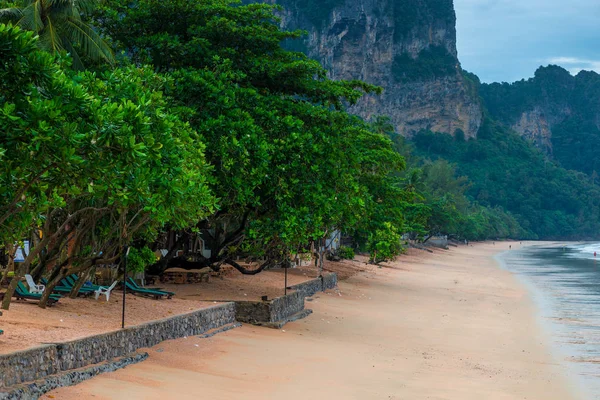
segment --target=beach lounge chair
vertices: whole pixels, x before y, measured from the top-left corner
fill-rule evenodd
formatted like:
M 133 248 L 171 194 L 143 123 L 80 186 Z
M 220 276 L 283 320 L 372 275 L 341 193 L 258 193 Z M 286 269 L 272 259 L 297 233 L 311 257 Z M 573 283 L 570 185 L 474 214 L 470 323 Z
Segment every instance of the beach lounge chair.
M 73 274 L 69 276 L 60 281 L 63 286 L 64 286 L 73 288 L 72 287 L 76 286 L 78 280 L 77 275 Z M 99 289 L 101 286 L 94 285 L 88 286 L 84 284 L 80 289 L 80 291 L 93 293 L 94 291 Z
M 110 295 L 110 294 L 118 282 L 119 281 L 114 281 L 110 287 L 100 287 L 96 290 L 95 291 L 95 298 L 97 300 L 101 294 L 106 296 L 106 300 L 108 303 Z
M 41 284 L 37 285 L 34 281 L 32 276 L 26 273 L 25 278 L 27 283 L 29 287 L 29 291 L 34 294 L 41 294 L 43 293 L 45 289 L 45 285 Z
M 53 293 L 64 294 L 69 294 L 72 290 L 72 286 L 67 284 L 68 282 L 64 279 L 59 283 L 61 284 L 56 286 L 52 289 Z M 90 296 L 94 294 L 94 290 L 92 289 L 81 287 L 76 296 Z M 47 281 L 44 277 L 40 280 L 43 284 L 47 286 Z
M 102 286 L 91 284 L 92 283 L 88 281 L 81 287 L 86 289 L 90 289 L 93 291 L 97 290 Z M 77 275 L 75 274 L 71 274 L 66 278 L 69 283 L 71 283 L 71 285 L 75 285 L 79 279 Z
M 126 285 L 127 289 L 131 291 L 133 294 L 150 297 L 157 299 L 161 298 L 166 296 L 170 300 L 176 293 L 161 290 L 144 288 L 140 287 L 132 278 L 128 278 Z
M 43 295 L 35 293 L 28 292 L 29 291 L 22 282 L 19 282 L 16 288 L 14 293 L 14 297 L 18 299 L 37 300 L 39 301 Z M 51 294 L 48 299 L 48 306 L 51 306 L 57 302 L 62 296 L 55 294 Z
M 127 281 L 131 284 L 130 285 L 139 290 L 148 290 L 162 292 L 166 293 L 172 296 L 176 294 L 175 293 L 164 290 L 163 288 L 157 287 L 148 288 L 143 286 L 138 285 L 136 281 L 133 278 L 129 277 Z
M 64 286 L 57 286 L 53 288 L 53 292 L 59 293 L 70 294 L 73 288 L 72 287 Z M 93 289 L 80 288 L 77 294 L 77 296 L 90 296 L 95 293 Z

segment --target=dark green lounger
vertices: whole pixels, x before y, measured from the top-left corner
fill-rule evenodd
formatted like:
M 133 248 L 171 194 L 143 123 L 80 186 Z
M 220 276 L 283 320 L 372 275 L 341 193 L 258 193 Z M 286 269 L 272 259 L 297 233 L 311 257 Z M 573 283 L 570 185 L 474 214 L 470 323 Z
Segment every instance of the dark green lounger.
M 151 288 L 147 288 L 139 286 L 135 281 L 135 280 L 130 277 L 129 276 L 128 280 L 131 285 L 137 289 L 142 290 L 148 290 L 162 292 L 167 294 L 171 296 L 173 296 L 177 293 L 167 291 L 162 289 L 163 288 L 155 288 L 157 287 Z
M 76 274 L 71 274 L 66 278 L 69 283 L 73 286 L 75 285 L 79 278 L 78 277 Z M 82 287 L 82 289 L 88 289 L 93 291 L 97 290 L 102 286 L 95 285 L 87 286 L 85 283 Z
M 39 301 L 43 295 L 39 294 L 34 294 L 29 292 L 29 291 L 22 282 L 19 282 L 16 289 L 15 288 L 14 297 L 18 299 L 37 300 Z M 61 296 L 57 294 L 51 294 L 48 299 L 48 306 L 51 306 L 57 302 L 58 302 Z
M 53 293 L 55 292 L 59 294 L 69 294 L 72 290 L 72 286 L 64 279 L 60 281 L 60 285 L 53 288 Z M 90 296 L 94 294 L 94 290 L 87 288 L 81 288 L 77 295 L 80 296 Z M 44 278 L 41 279 L 42 284 L 47 285 L 47 280 Z
M 166 291 L 150 289 L 142 288 L 136 284 L 133 279 L 129 278 L 126 283 L 126 288 L 134 294 L 151 297 L 158 299 L 166 296 L 169 299 L 176 294 L 175 293 Z

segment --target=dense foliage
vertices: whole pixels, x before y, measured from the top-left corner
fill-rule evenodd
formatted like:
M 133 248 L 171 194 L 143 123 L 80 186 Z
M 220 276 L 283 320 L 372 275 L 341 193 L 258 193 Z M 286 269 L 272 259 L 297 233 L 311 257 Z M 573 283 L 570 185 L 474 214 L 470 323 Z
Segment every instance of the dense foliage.
M 326 24 L 331 17 L 331 13 L 335 8 L 344 4 L 346 0 L 284 0 L 277 2 L 280 4 L 286 9 L 291 10 L 308 19 L 311 23 L 317 27 L 320 27 Z
M 477 140 L 457 141 L 449 135 L 424 132 L 414 136 L 414 143 L 419 155 L 435 159 L 445 159 L 457 165 L 459 173 L 468 177 L 472 184 L 466 192 L 470 200 L 484 206 L 496 208 L 500 207 L 513 215 L 525 231 L 528 238 L 545 238 L 578 239 L 596 237 L 600 226 L 600 188 L 592 183 L 590 178 L 584 174 L 566 170 L 546 158 L 543 154 L 514 132 L 487 118 L 480 130 Z
M 343 112 L 343 102 L 354 103 L 364 91 L 371 92 L 379 89 L 357 81 L 330 81 L 321 66 L 301 53 L 290 52 L 281 47 L 281 42 L 298 37 L 299 33 L 281 31 L 276 25 L 271 6 L 254 4 L 232 7 L 228 1 L 215 0 L 195 3 L 179 0 L 166 3 L 153 0 L 138 1 L 133 9 L 128 1 L 110 1 L 99 19 L 102 27 L 136 63 L 152 63 L 158 70 L 168 72 L 175 82 L 167 91 L 176 105 L 187 110 L 190 123 L 202 136 L 207 145 L 207 157 L 215 169 L 213 191 L 219 199 L 219 212 L 197 225 L 213 254 L 207 259 L 202 256 L 173 260 L 171 265 L 218 266 L 225 261 L 248 273 L 234 262 L 234 256 L 243 254 L 266 258 L 265 268 L 285 256 L 287 249 L 304 246 L 334 228 L 351 231 L 368 221 L 381 205 L 385 196 L 396 196 L 400 194 L 386 189 L 390 173 L 403 167 L 401 157 L 392 151 L 388 137 L 372 132 L 362 121 Z M 401 226 L 401 216 L 392 213 L 380 222 L 392 221 Z M 165 18 L 178 19 L 178 24 L 164 24 Z M 387 191 L 379 196 L 376 190 Z
M 1 237 L 5 248 L 10 249 L 14 242 L 34 235 L 28 255 L 12 281 L 3 304 L 6 309 L 18 280 L 27 271 L 49 272 L 49 284 L 42 305 L 56 283 L 68 273 L 87 271 L 96 265 L 114 262 L 119 256 L 122 245 L 138 237 L 153 237 L 165 224 L 184 227 L 213 211 L 215 200 L 206 183 L 209 170 L 204 160 L 204 145 L 197 141 L 197 134 L 174 113 L 169 112 L 160 90 L 167 81 L 149 70 L 130 67 L 120 68 L 99 76 L 87 72 L 76 74 L 63 61 L 37 49 L 36 39 L 31 32 L 23 32 L 18 28 L 0 24 L 0 67 L 1 89 L 0 137 Z
M 457 73 L 458 69 L 456 58 L 448 52 L 447 48 L 440 46 L 430 46 L 432 47 L 422 50 L 414 60 L 409 53 L 404 53 L 395 57 L 392 66 L 392 72 L 396 80 L 404 82 L 419 81 L 425 81 L 452 75 Z
M 407 169 L 400 174 L 406 192 L 413 195 L 405 211 L 407 232 L 413 238 L 421 237 L 427 240 L 428 235 L 448 235 L 456 239 L 477 240 L 511 238 L 519 238 L 527 235 L 513 215 L 500 207 L 489 204 L 481 205 L 468 194 L 474 184 L 465 176 L 460 175 L 456 164 L 452 164 L 430 150 L 414 149 L 415 142 L 410 142 L 399 136 L 394 136 L 395 149 L 407 159 Z M 439 135 L 424 132 L 416 137 L 417 142 L 422 145 L 427 141 L 433 139 L 437 140 Z M 454 146 L 452 136 L 445 134 L 439 137 L 447 146 Z M 455 138 L 454 142 L 465 143 Z
M 394 20 L 394 40 L 401 41 L 408 37 L 412 31 L 426 28 L 433 23 L 437 23 L 444 22 L 449 28 L 455 26 L 455 14 L 452 0 L 404 0 L 400 1 L 390 1 L 389 4 L 390 9 L 385 11 L 387 15 L 392 15 Z

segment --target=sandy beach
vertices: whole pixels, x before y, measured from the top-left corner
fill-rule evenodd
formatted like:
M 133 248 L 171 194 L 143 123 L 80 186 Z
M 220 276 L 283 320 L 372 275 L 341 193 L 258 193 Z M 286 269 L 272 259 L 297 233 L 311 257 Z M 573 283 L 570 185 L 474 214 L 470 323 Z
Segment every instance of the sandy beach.
M 163 343 L 149 350 L 150 356 L 147 361 L 116 372 L 103 375 L 73 387 L 56 390 L 43 397 L 58 399 L 276 399 L 458 399 L 489 400 L 522 399 L 566 400 L 583 398 L 568 378 L 562 361 L 553 357 L 546 335 L 539 326 L 535 308 L 527 292 L 510 273 L 500 268 L 492 258 L 494 254 L 508 249 L 509 242 L 460 247 L 431 254 L 414 250 L 383 269 L 364 265 L 364 271 L 340 283 L 338 291 L 318 294 L 307 304 L 315 313 L 305 319 L 286 325 L 282 331 L 248 325 L 208 339 L 192 337 Z

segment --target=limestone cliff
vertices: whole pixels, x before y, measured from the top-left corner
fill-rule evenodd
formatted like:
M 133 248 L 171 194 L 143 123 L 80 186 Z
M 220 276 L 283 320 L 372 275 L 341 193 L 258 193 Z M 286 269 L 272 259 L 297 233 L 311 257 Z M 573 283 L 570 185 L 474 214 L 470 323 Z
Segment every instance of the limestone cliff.
M 455 16 L 452 0 L 266 0 L 272 3 L 277 2 L 285 8 L 281 13 L 282 25 L 288 29 L 302 29 L 309 32 L 302 43 L 291 44 L 295 49 L 303 51 L 323 64 L 332 79 L 358 79 L 384 87 L 384 95 L 364 97 L 351 111 L 368 119 L 374 115 L 389 115 L 400 133 L 407 136 L 424 129 L 452 134 L 458 129 L 462 130 L 466 137 L 475 137 L 481 123 L 482 116 L 481 105 L 468 81 L 464 79 L 457 56 L 456 43 Z
M 541 107 L 537 106 L 532 109 L 522 113 L 516 122 L 511 125 L 511 128 L 534 143 L 534 145 L 549 154 L 552 154 L 551 131 L 551 127 L 546 116 L 546 112 Z

